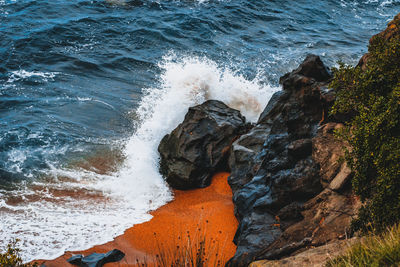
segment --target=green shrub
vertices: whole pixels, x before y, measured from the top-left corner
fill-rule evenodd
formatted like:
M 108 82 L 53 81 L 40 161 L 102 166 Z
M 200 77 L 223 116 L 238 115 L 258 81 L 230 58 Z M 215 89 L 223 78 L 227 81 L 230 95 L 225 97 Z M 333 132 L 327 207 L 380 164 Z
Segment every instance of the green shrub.
M 354 68 L 343 64 L 338 68 L 334 70 L 334 78 L 330 86 L 336 90 L 337 98 L 331 112 L 333 114 L 348 114 L 351 118 L 344 129 L 336 133 L 349 144 L 350 149 L 346 150 L 345 157 L 354 174 L 352 182 L 353 188 L 364 204 L 360 210 L 357 218 L 353 220 L 352 225 L 353 230 L 361 230 L 365 231 L 373 229 L 381 232 L 388 226 L 400 221 L 400 37 L 396 36 L 388 40 L 378 37 L 374 38 L 369 47 L 369 58 L 364 71 L 359 67 Z
M 0 266 L 3 267 L 34 267 L 38 266 L 36 263 L 32 264 L 24 264 L 20 256 L 20 249 L 16 247 L 16 243 L 17 244 L 19 240 L 14 240 L 7 245 L 7 248 L 5 252 L 0 252 Z
M 343 255 L 327 262 L 325 267 L 342 267 L 365 266 L 375 267 L 390 266 L 400 266 L 400 226 L 395 226 L 380 236 L 376 236 L 370 235 L 364 238 L 358 243 L 350 247 L 348 251 Z

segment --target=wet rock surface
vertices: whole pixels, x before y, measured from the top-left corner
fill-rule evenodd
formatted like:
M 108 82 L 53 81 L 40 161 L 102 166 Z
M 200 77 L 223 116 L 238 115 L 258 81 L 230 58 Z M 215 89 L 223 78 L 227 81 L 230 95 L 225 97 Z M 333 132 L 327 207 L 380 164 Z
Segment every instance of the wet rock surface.
M 235 256 L 228 262 L 227 266 L 245 266 L 255 259 L 278 259 L 312 244 L 319 244 L 345 235 L 357 201 L 352 199 L 352 194 L 344 189 L 350 175 L 348 168 L 338 161 L 342 153 L 342 145 L 333 137 L 333 130 L 340 127 L 340 123 L 328 121 L 327 114 L 335 98 L 334 93 L 326 87 L 331 75 L 318 56 L 310 54 L 296 70 L 281 77 L 280 81 L 283 86 L 283 90 L 275 94 L 261 115 L 255 127 L 233 143 L 229 163 L 231 174 L 228 180 L 234 192 L 235 214 L 239 221 L 239 226 L 234 240 L 238 247 Z
M 359 206 L 359 202 L 352 194 L 349 184 L 351 173 L 348 167 L 340 160 L 343 144 L 334 137 L 334 131 L 342 127 L 342 117 L 328 117 L 328 112 L 335 99 L 335 93 L 326 86 L 332 76 L 318 56 L 310 54 L 296 70 L 283 76 L 280 80 L 283 86 L 283 90 L 274 94 L 255 125 L 249 126 L 237 110 L 231 109 L 220 101 L 209 101 L 190 109 L 183 122 L 170 134 L 164 137 L 159 146 L 161 158 L 161 170 L 170 185 L 175 188 L 184 189 L 208 186 L 211 175 L 218 169 L 230 169 L 231 174 L 228 181 L 232 189 L 235 212 L 239 225 L 234 239 L 237 249 L 235 256 L 228 262 L 226 266 L 246 266 L 256 259 L 279 259 L 313 246 L 319 246 L 333 240 L 342 239 L 346 236 L 351 218 Z
M 343 159 L 343 149 L 346 145 L 335 137 L 334 132 L 343 127 L 343 123 L 351 119 L 354 114 L 339 114 L 328 116 L 329 111 L 335 100 L 335 93 L 327 87 L 332 75 L 318 56 L 309 55 L 298 68 L 280 78 L 282 91 L 275 93 L 260 116 L 258 122 L 237 138 L 230 147 L 228 164 L 231 174 L 228 180 L 233 192 L 233 201 L 235 205 L 235 215 L 240 222 L 234 240 L 237 250 L 235 255 L 225 266 L 246 266 L 257 259 L 251 266 L 322 266 L 327 258 L 324 250 L 333 255 L 342 250 L 348 236 L 351 219 L 355 216 L 361 204 L 359 199 L 355 197 L 351 189 L 352 172 Z M 370 43 L 376 38 L 389 40 L 400 33 L 400 13 L 388 25 L 387 29 L 371 38 Z M 365 70 L 369 57 L 368 52 L 360 59 L 358 67 Z
M 67 261 L 71 264 L 81 267 L 102 267 L 104 264 L 112 262 L 117 262 L 121 260 L 125 257 L 125 254 L 121 251 L 117 249 L 112 250 L 106 253 L 93 253 L 87 256 L 84 256 L 80 254 L 79 255 L 75 255 L 68 259 Z
M 243 133 L 247 126 L 245 119 L 238 111 L 230 108 L 220 101 L 213 100 L 209 100 L 200 105 L 190 108 L 182 123 L 168 135 L 163 138 L 158 148 L 161 157 L 160 168 L 161 173 L 166 177 L 166 181 L 174 188 L 181 189 L 201 188 L 209 185 L 212 175 L 218 170 L 226 170 L 228 156 L 231 144 L 239 135 Z

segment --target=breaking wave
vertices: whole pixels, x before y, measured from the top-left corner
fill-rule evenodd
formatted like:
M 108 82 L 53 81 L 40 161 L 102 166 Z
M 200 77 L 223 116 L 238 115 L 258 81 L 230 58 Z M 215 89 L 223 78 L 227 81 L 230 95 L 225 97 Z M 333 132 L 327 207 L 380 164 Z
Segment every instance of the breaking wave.
M 100 174 L 89 169 L 51 167 L 45 179 L 21 186 L 18 190 L 9 191 L 1 190 L 0 212 L 5 215 L 0 217 L 0 241 L 23 236 L 22 250 L 24 259 L 51 258 L 61 255 L 67 250 L 78 250 L 85 249 L 97 244 L 108 242 L 132 225 L 152 219 L 149 212 L 172 200 L 173 194 L 158 171 L 159 156 L 157 150 L 158 145 L 163 136 L 175 128 L 183 119 L 189 107 L 203 102 L 208 99 L 221 100 L 231 107 L 240 110 L 249 121 L 255 121 L 273 93 L 279 89 L 263 83 L 257 79 L 248 80 L 243 76 L 206 58 L 188 57 L 180 59 L 173 55 L 165 56 L 159 66 L 162 70 L 157 87 L 144 89 L 144 94 L 137 109 L 133 111 L 137 120 L 135 133 L 127 140 L 123 141 L 124 162 L 117 171 Z M 13 154 L 16 162 L 27 160 L 25 154 L 21 151 Z

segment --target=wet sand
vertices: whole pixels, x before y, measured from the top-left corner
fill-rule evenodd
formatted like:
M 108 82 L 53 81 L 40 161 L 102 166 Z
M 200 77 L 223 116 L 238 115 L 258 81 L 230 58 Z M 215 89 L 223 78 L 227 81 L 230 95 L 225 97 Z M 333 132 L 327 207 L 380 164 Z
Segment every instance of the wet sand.
M 112 241 L 105 244 L 96 246 L 87 250 L 78 252 L 67 252 L 62 256 L 53 260 L 44 262 L 46 267 L 54 267 L 73 266 L 65 261 L 74 254 L 81 254 L 88 255 L 94 252 L 103 253 L 115 249 L 123 251 L 126 255 L 122 260 L 116 263 L 109 263 L 103 266 L 109 267 L 114 266 L 137 266 L 137 260 L 142 263 L 144 259 L 151 266 L 156 266 L 156 257 L 164 253 L 168 256 L 178 252 L 190 242 L 193 249 L 201 241 L 205 241 L 205 247 L 209 249 L 209 261 L 211 266 L 219 259 L 224 262 L 234 255 L 236 247 L 232 242 L 237 226 L 237 221 L 234 215 L 234 207 L 232 201 L 232 193 L 227 181 L 228 173 L 218 173 L 213 178 L 212 184 L 208 188 L 186 191 L 174 190 L 175 199 L 152 213 L 153 217 L 150 221 L 136 225 L 129 229 L 122 235 L 117 237 Z

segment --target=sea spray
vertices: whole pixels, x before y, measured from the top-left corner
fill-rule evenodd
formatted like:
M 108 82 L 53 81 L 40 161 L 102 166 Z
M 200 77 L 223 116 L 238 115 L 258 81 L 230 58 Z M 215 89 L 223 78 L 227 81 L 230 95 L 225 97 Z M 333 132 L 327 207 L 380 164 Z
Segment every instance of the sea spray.
M 49 174 L 54 179 L 35 182 L 12 192 L 0 192 L 8 197 L 1 197 L 10 200 L 17 199 L 18 204 L 11 204 L 3 200 L 0 204 L 0 226 L 0 241 L 20 237 L 25 261 L 40 258 L 53 258 L 62 254 L 67 250 L 80 250 L 109 241 L 133 225 L 150 219 L 148 212 L 157 208 L 172 200 L 172 194 L 158 170 L 159 156 L 157 150 L 158 145 L 163 136 L 175 128 L 183 119 L 189 107 L 203 102 L 208 99 L 221 100 L 233 108 L 239 109 L 249 121 L 255 121 L 273 93 L 278 89 L 262 83 L 258 79 L 248 80 L 243 76 L 204 57 L 188 57 L 180 58 L 170 54 L 159 63 L 161 71 L 157 87 L 143 89 L 143 96 L 138 107 L 135 111 L 136 125 L 134 134 L 125 142 L 123 150 L 125 160 L 119 170 L 113 173 L 99 174 L 89 170 L 66 168 L 58 168 L 50 164 Z
M 137 130 L 126 144 L 125 151 L 126 158 L 124 166 L 119 172 L 115 180 L 105 180 L 101 182 L 101 188 L 109 190 L 112 194 L 130 198 L 133 203 L 140 206 L 144 205 L 151 209 L 155 208 L 166 201 L 170 200 L 168 188 L 158 171 L 159 156 L 157 150 L 158 145 L 163 137 L 170 132 L 182 121 L 189 107 L 200 104 L 209 99 L 214 99 L 222 101 L 231 107 L 240 110 L 247 119 L 253 122 L 257 120 L 259 115 L 273 93 L 279 89 L 266 84 L 262 85 L 257 78 L 250 81 L 226 68 L 221 68 L 213 61 L 206 58 L 190 57 L 178 59 L 173 54 L 165 57 L 159 66 L 162 70 L 159 87 L 144 89 L 144 95 L 136 112 L 137 122 Z
M 249 121 L 254 121 L 268 100 L 268 92 L 275 90 L 260 82 L 268 81 L 277 85 L 280 76 L 296 67 L 308 53 L 322 55 L 324 62 L 331 66 L 339 60 L 354 65 L 366 51 L 366 44 L 372 33 L 380 31 L 384 23 L 392 19 L 400 7 L 400 0 L 334 1 L 320 1 L 309 4 L 285 1 L 208 1 L 130 1 L 126 0 L 98 1 L 0 1 L 1 38 L 0 61 L 0 95 L 1 99 L 0 140 L 0 247 L 13 237 L 21 238 L 25 259 L 56 257 L 66 250 L 80 249 L 110 240 L 132 225 L 150 219 L 148 211 L 162 205 L 173 197 L 157 171 L 158 156 L 155 149 L 160 138 L 182 120 L 188 106 L 199 103 L 208 98 L 216 98 L 235 108 L 239 108 Z M 111 149 L 126 155 L 121 169 L 113 168 L 113 172 L 96 171 L 110 156 Z M 206 55 L 219 63 L 204 58 L 169 56 L 156 65 L 168 50 L 189 55 Z M 260 79 L 246 79 L 232 69 L 239 69 L 239 73 L 255 73 L 262 68 Z M 132 109 L 139 119 L 134 132 L 126 113 Z M 81 160 L 85 163 L 73 165 L 69 162 Z M 143 100 L 139 109 L 134 108 L 143 96 Z M 158 77 L 159 85 L 153 86 Z

